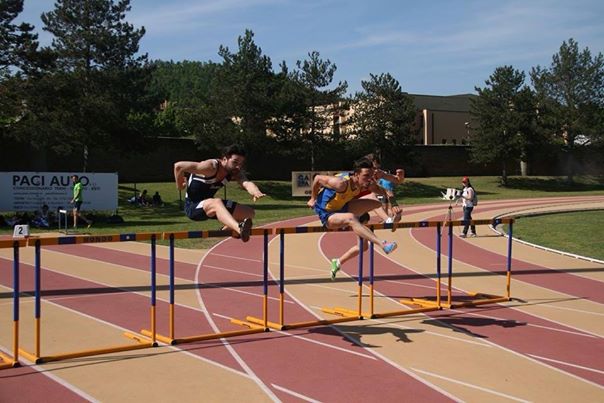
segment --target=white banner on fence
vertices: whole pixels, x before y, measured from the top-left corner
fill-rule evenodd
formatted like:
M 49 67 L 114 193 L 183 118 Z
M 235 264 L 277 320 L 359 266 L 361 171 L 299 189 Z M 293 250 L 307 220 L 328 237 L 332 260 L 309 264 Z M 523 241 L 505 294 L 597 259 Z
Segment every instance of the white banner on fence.
M 314 176 L 319 175 L 334 175 L 342 171 L 292 171 L 292 196 L 311 196 L 312 186 Z
M 0 172 L 0 211 L 39 211 L 44 204 L 49 206 L 51 212 L 60 207 L 67 209 L 71 209 L 70 201 L 73 195 L 73 185 L 70 178 L 74 174 L 79 176 L 82 184 L 82 191 L 83 199 L 82 210 L 112 211 L 117 210 L 118 202 L 118 173 L 42 172 Z

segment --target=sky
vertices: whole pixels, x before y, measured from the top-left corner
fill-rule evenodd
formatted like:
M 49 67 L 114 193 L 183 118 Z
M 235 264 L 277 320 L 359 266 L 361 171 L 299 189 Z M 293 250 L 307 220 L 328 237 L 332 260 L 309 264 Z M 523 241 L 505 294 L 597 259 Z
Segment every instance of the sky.
M 528 85 L 531 67 L 549 67 L 563 42 L 571 38 L 577 41 L 580 49 L 589 48 L 593 56 L 604 52 L 604 0 L 549 1 L 545 0 L 429 0 L 425 1 L 385 0 L 362 1 L 358 0 L 131 0 L 131 9 L 125 19 L 139 29 L 143 25 L 147 31 L 140 44 L 140 52 L 148 54 L 151 60 L 185 60 L 222 62 L 217 52 L 220 46 L 226 46 L 233 52 L 238 51 L 237 40 L 248 28 L 255 34 L 254 41 L 271 60 L 275 71 L 279 70 L 279 64 L 284 61 L 291 70 L 296 67 L 296 61 L 308 59 L 309 52 L 318 51 L 322 59 L 329 60 L 337 66 L 333 82 L 346 81 L 350 95 L 362 89 L 361 82 L 369 80 L 371 74 L 389 73 L 399 81 L 404 92 L 428 95 L 449 95 L 475 93 L 475 87 L 485 87 L 485 82 L 497 67 L 508 65 L 525 72 Z M 51 44 L 52 36 L 42 30 L 41 13 L 54 9 L 55 0 L 24 0 L 24 10 L 18 19 L 36 26 L 42 46 Z

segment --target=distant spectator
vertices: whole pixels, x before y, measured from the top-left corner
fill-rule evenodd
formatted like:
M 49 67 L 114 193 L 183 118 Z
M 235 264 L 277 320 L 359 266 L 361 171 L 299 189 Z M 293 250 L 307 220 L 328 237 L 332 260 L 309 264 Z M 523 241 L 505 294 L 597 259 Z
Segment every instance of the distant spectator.
M 71 178 L 73 185 L 73 196 L 70 202 L 73 206 L 73 229 L 77 228 L 77 222 L 79 218 L 86 222 L 88 229 L 92 225 L 92 221 L 88 219 L 81 214 L 81 207 L 83 203 L 83 199 L 82 192 L 83 194 L 82 185 L 80 179 L 77 175 L 72 175 Z
M 41 211 L 36 211 L 34 217 L 32 221 L 32 225 L 33 225 L 40 228 L 49 228 L 50 224 L 49 221 L 49 209 L 48 205 L 44 204 L 42 207 Z
M 145 188 L 139 195 L 138 200 L 137 200 L 139 205 L 142 206 L 149 206 L 148 193 L 148 192 Z
M 25 212 L 21 214 L 17 212 L 11 217 L 7 217 L 5 220 L 8 225 L 12 227 L 12 226 L 19 225 L 26 225 L 30 224 L 30 218 L 29 213 Z
M 156 191 L 152 198 L 152 202 L 154 207 L 158 207 L 163 206 L 163 202 L 161 197 L 158 191 Z

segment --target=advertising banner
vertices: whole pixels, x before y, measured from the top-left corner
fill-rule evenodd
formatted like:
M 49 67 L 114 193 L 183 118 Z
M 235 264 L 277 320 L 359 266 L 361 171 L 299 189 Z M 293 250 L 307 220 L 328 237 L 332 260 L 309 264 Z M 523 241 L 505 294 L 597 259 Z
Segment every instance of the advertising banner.
M 319 175 L 335 175 L 341 171 L 292 171 L 292 196 L 303 196 L 310 197 L 312 189 L 312 184 L 314 176 Z
M 31 212 L 40 210 L 42 205 L 46 204 L 52 212 L 60 207 L 66 209 L 72 208 L 70 201 L 73 195 L 73 185 L 70 178 L 74 174 L 79 176 L 82 186 L 83 204 L 82 211 L 116 211 L 118 206 L 118 173 L 39 172 L 0 172 L 0 211 L 26 211 Z

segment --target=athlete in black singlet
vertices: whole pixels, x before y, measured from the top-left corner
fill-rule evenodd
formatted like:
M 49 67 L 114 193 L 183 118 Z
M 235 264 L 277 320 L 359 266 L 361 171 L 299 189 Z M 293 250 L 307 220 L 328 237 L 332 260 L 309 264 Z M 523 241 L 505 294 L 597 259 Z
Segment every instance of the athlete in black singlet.
M 224 148 L 221 159 L 210 159 L 199 162 L 181 161 L 174 164 L 174 175 L 178 189 L 186 189 L 185 204 L 185 212 L 190 219 L 197 221 L 201 221 L 209 219 L 216 219 L 230 229 L 236 232 L 245 243 L 249 240 L 252 224 L 252 219 L 256 213 L 252 207 L 229 200 L 214 197 L 217 191 L 230 181 L 237 181 L 252 197 L 254 201 L 265 196 L 254 183 L 248 180 L 242 170 L 245 160 L 245 152 L 239 145 L 232 145 Z M 188 180 L 183 174 L 190 173 Z

